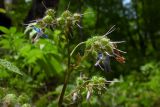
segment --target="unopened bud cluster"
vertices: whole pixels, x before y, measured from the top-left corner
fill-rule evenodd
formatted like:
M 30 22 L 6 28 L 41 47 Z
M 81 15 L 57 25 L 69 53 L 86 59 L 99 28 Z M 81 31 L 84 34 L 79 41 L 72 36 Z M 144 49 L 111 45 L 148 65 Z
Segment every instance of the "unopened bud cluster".
M 105 92 L 106 88 L 106 80 L 102 77 L 93 76 L 90 80 L 86 79 L 87 78 L 78 77 L 77 80 L 77 87 L 73 93 L 72 94 L 72 99 L 75 103 L 75 101 L 79 101 L 80 99 L 78 98 L 83 98 L 80 96 L 85 96 L 87 101 L 88 100 L 90 99 L 92 95 L 97 94 L 103 94 L 101 93 Z
M 72 13 L 68 10 L 64 11 L 59 17 L 56 17 L 55 10 L 51 9 L 48 9 L 45 13 L 45 15 L 42 19 L 38 20 L 36 20 L 36 24 L 34 21 L 34 25 L 43 29 L 46 27 L 51 27 L 55 28 L 56 27 L 60 27 L 64 29 L 62 30 L 65 30 L 70 27 L 73 27 L 74 25 L 78 25 L 78 21 L 79 22 L 82 15 L 78 13 L 74 13 L 74 14 Z M 33 26 L 33 23 L 29 23 L 32 24 Z
M 56 13 L 55 10 L 51 9 L 49 9 L 45 12 L 45 16 L 41 19 L 35 20 L 35 22 L 29 23 L 26 29 L 26 32 L 31 29 L 34 29 L 35 30 L 37 34 L 36 38 L 33 39 L 33 43 L 34 42 L 40 37 L 46 38 L 47 37 L 45 33 L 45 28 L 51 28 L 53 29 L 57 28 L 62 30 L 63 32 L 63 33 L 67 34 L 71 32 L 72 32 L 73 27 L 76 26 L 80 27 L 79 23 L 82 16 L 82 15 L 78 13 L 74 13 L 74 14 L 72 13 L 68 10 L 64 11 L 59 17 L 56 17 Z

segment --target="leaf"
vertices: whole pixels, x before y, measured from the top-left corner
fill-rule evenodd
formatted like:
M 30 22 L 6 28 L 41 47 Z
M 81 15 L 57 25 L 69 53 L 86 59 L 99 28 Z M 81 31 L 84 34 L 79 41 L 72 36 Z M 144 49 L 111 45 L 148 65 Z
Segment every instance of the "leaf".
M 0 13 L 6 13 L 6 10 L 2 8 L 0 8 Z
M 6 39 L 2 39 L 0 42 L 0 44 L 1 48 L 10 49 L 11 47 L 9 41 Z
M 37 49 L 33 49 L 28 53 L 27 57 L 28 61 L 27 59 L 27 63 L 35 63 L 37 59 L 42 59 L 43 58 L 43 54 L 41 50 Z
M 0 68 L 0 78 L 7 78 L 8 77 L 9 79 L 9 73 L 7 72 L 6 71 L 4 68 Z
M 58 72 L 59 73 L 63 70 L 62 65 L 59 61 L 52 57 L 51 60 L 54 67 L 57 73 Z
M 87 8 L 84 13 L 84 16 L 82 21 L 83 21 L 84 24 L 85 22 L 84 26 L 90 27 L 95 25 L 96 19 L 96 12 L 91 8 Z
M 3 59 L 0 59 L 0 65 L 4 66 L 3 67 L 8 69 L 8 70 L 16 73 L 22 75 L 22 74 L 18 68 L 10 62 Z
M 0 31 L 2 31 L 2 32 L 7 34 L 8 32 L 9 34 L 9 30 L 6 28 L 2 26 L 0 26 Z
M 12 27 L 9 29 L 12 34 L 15 34 L 17 30 L 16 27 Z

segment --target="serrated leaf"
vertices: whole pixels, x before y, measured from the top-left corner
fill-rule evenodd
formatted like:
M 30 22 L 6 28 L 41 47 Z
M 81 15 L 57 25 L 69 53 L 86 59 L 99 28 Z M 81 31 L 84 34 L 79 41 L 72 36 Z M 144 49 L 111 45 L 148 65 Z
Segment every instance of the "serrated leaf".
M 10 62 L 3 59 L 0 59 L 0 65 L 9 70 L 10 71 L 14 72 L 18 74 L 22 75 L 22 74 L 18 68 Z

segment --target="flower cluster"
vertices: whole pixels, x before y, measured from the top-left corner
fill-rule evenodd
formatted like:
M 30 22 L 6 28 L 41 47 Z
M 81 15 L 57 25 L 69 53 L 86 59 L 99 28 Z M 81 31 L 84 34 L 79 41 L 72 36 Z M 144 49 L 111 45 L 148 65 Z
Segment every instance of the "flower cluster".
M 41 28 L 49 26 L 54 27 L 60 27 L 60 26 L 64 28 L 65 27 L 71 27 L 77 24 L 79 23 L 77 22 L 79 22 L 82 15 L 78 13 L 76 13 L 72 14 L 69 10 L 64 11 L 60 16 L 61 17 L 56 17 L 55 15 L 55 11 L 52 9 L 48 9 L 45 14 L 45 15 L 42 19 L 37 21 L 37 26 L 38 24 Z
M 110 57 L 114 57 L 117 61 L 121 63 L 125 63 L 125 58 L 120 54 L 123 53 L 127 53 L 118 49 L 116 44 L 119 43 L 125 42 L 124 41 L 120 41 L 114 42 L 112 41 L 104 35 L 102 36 L 95 36 L 91 38 L 86 41 L 86 52 L 90 52 L 95 56 L 97 56 L 97 62 L 96 60 L 95 66 L 99 66 L 102 70 L 109 71 L 110 71 L 110 63 L 109 59 Z M 102 67 L 101 65 L 102 62 Z
M 59 17 L 56 17 L 55 13 L 56 13 L 53 9 L 49 9 L 45 12 L 45 16 L 42 19 L 36 20 L 32 22 L 29 24 L 28 25 L 26 29 L 34 29 L 36 31 L 37 35 L 34 39 L 34 41 L 38 39 L 40 37 L 45 37 L 45 38 L 47 37 L 45 33 L 44 35 L 45 29 L 46 28 L 60 28 L 65 32 L 63 33 L 71 32 L 71 29 L 73 29 L 73 26 L 77 25 L 79 27 L 81 26 L 77 23 L 79 23 L 82 16 L 82 14 L 76 13 L 74 13 L 74 14 L 67 10 L 62 13 Z
M 74 91 L 67 96 L 64 98 L 66 98 L 70 97 L 73 102 L 75 103 L 81 101 L 81 98 L 82 100 L 84 96 L 88 102 L 90 100 L 92 96 L 97 95 L 102 95 L 107 89 L 106 84 L 116 83 L 117 82 L 121 82 L 116 80 L 111 81 L 107 81 L 106 79 L 102 77 L 94 76 L 90 79 L 89 79 L 83 75 L 83 76 L 78 77 L 76 81 L 77 83 L 77 85 Z
M 125 42 L 123 41 L 118 41 L 114 42 L 109 39 L 106 35 L 107 35 L 113 31 L 109 30 L 105 35 L 101 36 L 95 36 L 91 38 L 90 37 L 87 41 L 79 43 L 71 52 L 69 51 L 70 47 L 69 42 L 71 41 L 68 41 L 68 74 L 69 76 L 72 71 L 72 69 L 70 69 L 71 65 L 70 57 L 71 57 L 77 48 L 78 47 L 83 44 L 85 44 L 85 51 L 84 56 L 79 58 L 81 60 L 83 59 L 90 53 L 98 58 L 94 65 L 97 66 L 99 66 L 102 70 L 107 71 L 111 71 L 110 64 L 110 57 L 114 57 L 117 61 L 121 63 L 125 63 L 125 58 L 120 54 L 123 53 L 127 53 L 123 51 L 122 51 L 117 48 L 117 44 L 120 43 Z M 51 28 L 53 29 L 58 28 L 62 30 L 65 35 L 66 39 L 71 39 L 67 36 L 71 33 L 74 26 L 77 26 L 81 28 L 81 26 L 77 23 L 79 23 L 82 16 L 82 14 L 76 13 L 71 13 L 71 12 L 67 10 L 62 13 L 59 17 L 56 17 L 55 12 L 53 9 L 48 9 L 45 14 L 45 16 L 41 19 L 35 21 L 35 22 L 28 24 L 27 29 L 32 29 L 37 32 L 35 33 L 37 34 L 35 38 L 33 39 L 34 43 L 37 39 L 41 37 L 45 38 L 49 38 L 48 37 L 45 33 L 45 28 Z M 93 76 L 92 78 L 88 79 L 87 77 L 81 76 L 77 78 L 76 83 L 77 81 L 77 85 L 76 89 L 68 96 L 71 96 L 73 102 L 79 102 L 79 101 L 81 98 L 81 96 L 85 96 L 87 101 L 88 100 L 89 100 L 93 94 L 102 94 L 106 89 L 106 84 L 114 81 L 107 81 L 105 78 L 101 77 Z M 67 83 L 67 79 L 65 79 L 65 83 L 62 90 L 62 95 L 61 93 L 59 102 L 61 103 L 63 100 L 63 98 L 65 90 Z M 77 61 L 78 63 L 76 66 L 79 66 L 79 63 L 81 61 Z
M 103 93 L 104 91 L 105 93 L 106 87 L 106 83 L 107 85 L 108 81 L 102 77 L 93 76 L 91 79 L 89 79 L 85 77 L 78 77 L 76 81 L 77 83 L 77 88 L 70 94 L 72 97 L 72 101 L 74 102 L 78 101 L 83 97 L 81 96 L 85 96 L 86 98 L 86 100 L 90 100 L 90 99 L 93 94 L 99 94 L 99 95 Z

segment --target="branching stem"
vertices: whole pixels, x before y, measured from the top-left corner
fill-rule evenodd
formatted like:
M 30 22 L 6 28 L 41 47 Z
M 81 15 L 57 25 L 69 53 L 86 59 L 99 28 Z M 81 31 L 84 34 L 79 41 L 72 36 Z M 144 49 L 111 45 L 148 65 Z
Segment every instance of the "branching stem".
M 72 51 L 70 55 L 71 57 L 75 51 L 80 45 L 85 44 L 85 42 L 82 42 L 78 44 Z

